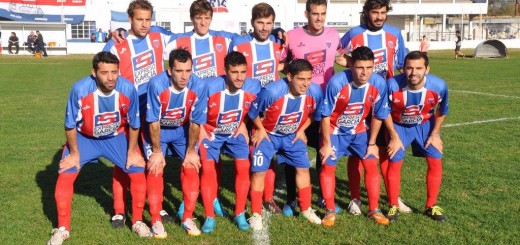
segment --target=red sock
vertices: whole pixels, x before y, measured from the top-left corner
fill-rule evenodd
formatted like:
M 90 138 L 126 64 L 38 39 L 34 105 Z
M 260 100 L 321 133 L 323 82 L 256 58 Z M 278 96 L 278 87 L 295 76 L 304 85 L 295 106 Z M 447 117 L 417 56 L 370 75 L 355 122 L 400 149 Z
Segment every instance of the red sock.
M 132 198 L 132 224 L 135 224 L 136 221 L 143 221 L 143 212 L 146 199 L 146 178 L 144 173 L 134 173 L 128 174 L 130 181 L 130 190 Z
M 357 198 L 356 199 L 360 200 L 360 184 L 361 180 L 362 168 L 361 160 L 359 157 L 353 156 L 348 157 L 347 167 L 348 181 L 349 185 L 349 189 L 351 193 L 351 199 Z
M 427 197 L 426 206 L 427 208 L 431 207 L 436 204 L 438 195 L 440 189 L 442 177 L 442 159 L 426 157 L 428 167 L 426 179 L 427 187 Z
M 65 226 L 66 230 L 70 230 L 71 210 L 72 200 L 74 189 L 74 182 L 78 175 L 78 173 L 60 173 L 57 180 L 55 190 L 55 198 L 57 210 L 58 218 L 58 227 Z
M 377 163 L 377 158 L 370 159 L 363 159 L 362 161 L 365 171 L 365 184 L 368 196 L 369 212 L 373 211 L 378 207 L 378 203 L 380 194 L 380 178 Z
M 322 195 L 325 201 L 327 211 L 328 210 L 335 210 L 335 203 L 334 201 L 336 184 L 335 173 L 336 166 L 329 165 L 325 164 L 324 163 L 321 167 L 320 178 L 320 182 L 322 193 Z
M 196 206 L 197 199 L 199 194 L 199 176 L 195 168 L 189 168 L 181 167 L 182 176 L 184 174 L 185 181 L 182 182 L 182 186 L 184 205 L 184 213 L 182 219 L 182 223 L 188 218 L 192 218 L 194 210 Z
M 215 217 L 214 209 L 213 206 L 213 202 L 216 197 L 217 191 L 217 175 L 215 167 L 215 162 L 212 160 L 201 160 L 202 167 L 202 171 L 200 184 L 201 190 L 201 194 L 205 211 L 205 217 Z
M 301 209 L 301 211 L 306 211 L 311 205 L 311 186 L 309 186 L 299 189 L 298 190 L 298 195 L 299 205 Z
M 380 150 L 379 153 L 379 160 L 380 164 L 381 174 L 382 175 L 385 187 L 385 190 L 388 196 L 388 185 L 387 174 L 389 162 L 389 157 L 386 151 L 387 150 Z
M 129 187 L 129 180 L 128 176 L 120 167 L 114 166 L 113 170 L 112 183 L 112 187 L 114 203 L 113 202 L 115 214 L 125 214 L 125 204 L 127 196 L 127 191 Z
M 388 186 L 388 190 L 387 194 L 389 199 L 389 203 L 392 207 L 393 205 L 398 206 L 398 200 L 400 188 L 401 173 L 401 169 L 403 162 L 403 160 L 401 160 L 397 162 L 390 162 L 388 166 L 387 176 Z
M 263 201 L 267 201 L 271 199 L 273 199 L 275 186 L 275 170 L 274 170 L 276 162 L 273 159 L 270 164 L 269 168 L 266 172 L 265 178 L 264 181 L 264 186 Z
M 249 159 L 235 159 L 235 189 L 236 195 L 235 212 L 235 216 L 243 212 L 244 212 L 246 205 L 248 193 L 250 186 L 250 177 L 249 179 L 250 164 Z
M 250 193 L 251 199 L 251 203 L 252 213 L 257 213 L 261 215 L 262 213 L 262 191 L 257 191 L 251 190 Z
M 150 214 L 151 214 L 151 222 L 152 226 L 156 221 L 162 221 L 160 214 L 161 209 L 162 211 L 163 194 L 164 188 L 163 173 L 159 173 L 156 177 L 155 174 L 147 173 L 146 178 L 147 196 Z

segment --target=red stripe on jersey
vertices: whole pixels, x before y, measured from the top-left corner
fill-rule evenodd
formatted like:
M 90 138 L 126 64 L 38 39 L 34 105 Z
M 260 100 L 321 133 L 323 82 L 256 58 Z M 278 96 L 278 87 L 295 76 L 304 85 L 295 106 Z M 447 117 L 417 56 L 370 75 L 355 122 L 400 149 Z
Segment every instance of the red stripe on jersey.
M 385 32 L 386 45 L 385 45 L 387 53 L 388 70 L 387 73 L 386 79 L 388 79 L 394 76 L 395 65 L 395 61 L 394 59 L 398 43 L 397 37 L 388 32 Z
M 217 76 L 225 75 L 224 59 L 227 54 L 228 50 L 228 48 L 225 37 L 219 36 L 214 36 L 213 39 L 213 44 L 215 53 L 217 72 Z
M 129 46 L 128 41 L 126 41 L 121 43 L 117 43 L 115 46 L 120 61 L 119 63 L 119 67 L 120 75 L 127 79 L 133 83 L 134 83 L 135 78 L 134 80 L 133 66 L 131 58 L 132 53 Z

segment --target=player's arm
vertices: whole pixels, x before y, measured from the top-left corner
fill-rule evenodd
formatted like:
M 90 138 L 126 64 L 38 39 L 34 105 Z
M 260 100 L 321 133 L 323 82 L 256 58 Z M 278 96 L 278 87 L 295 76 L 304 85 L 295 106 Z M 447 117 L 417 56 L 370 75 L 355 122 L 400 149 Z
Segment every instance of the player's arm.
M 252 122 L 255 127 L 255 131 L 253 135 L 252 134 L 251 142 L 252 142 L 254 147 L 258 147 L 258 146 L 263 139 L 265 139 L 268 141 L 270 141 L 269 136 L 268 136 L 266 131 L 259 116 L 255 117 L 257 118 L 252 119 Z
M 139 134 L 139 128 L 129 127 L 128 146 L 127 160 L 126 167 L 127 169 L 132 166 L 141 167 L 145 167 L 145 162 L 137 145 L 137 141 Z
M 370 136 L 368 141 L 367 152 L 363 159 L 365 159 L 371 155 L 376 156 L 374 157 L 379 158 L 379 151 L 377 146 L 376 143 L 377 136 L 380 130 L 382 124 L 382 120 L 378 118 L 374 117 L 373 117 L 371 121 L 370 130 L 369 134 Z
M 77 132 L 76 128 L 69 128 L 65 127 L 65 133 L 67 141 L 67 145 L 69 150 L 69 155 L 65 156 L 60 162 L 59 165 L 59 173 L 61 173 L 70 169 L 74 167 L 76 167 L 79 172 L 80 166 L 80 154 L 77 142 Z
M 292 141 L 293 144 L 299 139 L 303 141 L 306 145 L 307 143 L 307 138 L 305 132 L 305 131 L 311 124 L 314 120 L 310 115 L 297 131 L 293 140 Z
M 147 167 L 148 171 L 156 176 L 160 173 L 162 173 L 165 165 L 166 165 L 165 159 L 162 150 L 160 142 L 160 125 L 159 121 L 149 122 L 149 129 L 150 139 L 152 147 L 152 151 L 149 157 L 149 162 L 148 160 Z
M 320 153 L 322 157 L 322 164 L 324 164 L 329 157 L 335 157 L 335 155 L 332 149 L 331 141 L 330 136 L 330 116 L 323 116 L 321 120 L 321 128 L 322 140 L 322 144 L 320 148 Z
M 390 158 L 394 158 L 392 157 L 397 153 L 399 149 L 405 150 L 404 146 L 401 141 L 394 127 L 393 121 L 391 115 L 387 115 L 389 116 L 384 120 L 384 124 L 388 133 L 390 141 L 389 142 L 387 146 L 387 152 Z
M 436 148 L 439 152 L 443 153 L 443 144 L 440 133 L 441 129 L 441 127 L 445 121 L 446 115 L 441 115 L 437 109 L 435 116 L 435 120 L 433 129 L 426 142 L 425 147 L 426 148 L 430 146 L 431 145 Z
M 188 141 L 187 149 L 185 158 L 182 164 L 185 168 L 187 164 L 189 164 L 195 168 L 198 173 L 201 166 L 201 165 L 199 156 L 197 152 L 196 146 L 200 133 L 200 124 L 194 122 L 190 122 L 189 130 Z

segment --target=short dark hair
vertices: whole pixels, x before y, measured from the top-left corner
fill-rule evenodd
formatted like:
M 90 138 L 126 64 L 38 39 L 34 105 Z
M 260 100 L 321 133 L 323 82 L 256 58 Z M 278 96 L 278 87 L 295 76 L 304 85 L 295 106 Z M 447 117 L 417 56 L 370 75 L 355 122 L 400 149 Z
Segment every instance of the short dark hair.
M 192 57 L 190 53 L 187 50 L 183 49 L 175 49 L 171 51 L 169 55 L 169 63 L 168 63 L 170 68 L 173 68 L 174 61 L 177 61 L 183 63 L 187 62 L 189 59 L 192 63 Z
M 213 16 L 213 8 L 209 1 L 205 0 L 196 0 L 191 4 L 190 9 L 190 18 L 193 18 L 197 15 L 204 14 L 208 12 L 209 12 L 211 17 Z
M 127 13 L 130 18 L 133 18 L 134 16 L 134 10 L 137 9 L 149 10 L 152 14 L 153 16 L 153 7 L 151 3 L 147 0 L 133 0 L 129 5 L 127 11 Z
M 228 69 L 232 66 L 245 65 L 247 66 L 247 61 L 245 57 L 242 53 L 235 51 L 231 51 L 233 52 L 228 53 L 225 58 L 224 60 L 225 70 L 230 70 Z
M 311 63 L 308 61 L 304 59 L 294 59 L 289 63 L 287 73 L 289 73 L 293 76 L 294 76 L 303 71 L 313 71 L 313 67 Z
M 359 60 L 364 61 L 370 60 L 372 61 L 374 60 L 374 56 L 373 51 L 369 48 L 365 46 L 362 46 L 355 49 L 351 52 L 350 56 L 352 63 L 353 63 Z
M 276 17 L 276 15 L 274 10 L 271 5 L 262 2 L 255 5 L 254 6 L 252 9 L 252 15 L 251 22 L 252 22 L 257 19 L 262 18 L 266 18 L 272 16 L 273 16 L 273 21 Z
M 311 9 L 311 5 L 323 5 L 327 6 L 327 0 L 307 0 L 306 3 L 306 12 L 310 13 Z
M 404 59 L 405 65 L 408 60 L 417 60 L 424 59 L 425 68 L 426 66 L 427 68 L 429 64 L 429 60 L 428 57 L 425 53 L 418 51 L 412 51 L 405 56 L 405 61 Z
M 102 63 L 115 64 L 119 65 L 119 59 L 113 54 L 109 52 L 103 51 L 98 53 L 94 56 L 92 63 L 93 64 L 93 68 L 96 72 L 99 68 L 99 63 L 102 62 Z

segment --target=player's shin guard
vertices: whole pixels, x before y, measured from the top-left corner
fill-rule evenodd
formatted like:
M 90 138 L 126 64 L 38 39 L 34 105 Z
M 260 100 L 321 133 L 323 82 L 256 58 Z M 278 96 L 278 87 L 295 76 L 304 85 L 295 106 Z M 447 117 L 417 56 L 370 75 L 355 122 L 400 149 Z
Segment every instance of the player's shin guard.
M 246 205 L 248 193 L 250 185 L 250 180 L 249 176 L 250 164 L 249 159 L 235 159 L 235 189 L 236 195 L 235 212 L 235 216 L 243 212 L 244 212 Z
M 285 176 L 286 186 L 286 190 L 287 194 L 286 203 L 290 203 L 296 200 L 297 195 L 296 190 L 296 171 L 295 167 L 287 164 L 284 164 Z
M 163 194 L 164 186 L 163 177 L 163 173 L 157 174 L 157 177 L 155 174 L 147 173 L 146 178 L 147 197 L 149 206 L 149 210 L 151 215 L 151 222 L 152 226 L 156 221 L 161 221 L 160 211 L 162 210 Z
M 264 186 L 263 201 L 267 201 L 273 198 L 274 194 L 275 184 L 275 170 L 274 170 L 276 162 L 273 159 L 270 164 L 269 168 L 266 173 L 264 182 Z
M 335 172 L 336 166 L 335 166 L 324 164 L 321 168 L 320 177 L 320 181 L 322 193 L 322 195 L 325 201 L 327 211 L 328 210 L 335 210 L 335 204 L 334 200 L 336 183 L 335 174 Z
M 390 162 L 388 168 L 387 174 L 388 186 L 388 193 L 387 193 L 389 200 L 389 204 L 392 206 L 398 206 L 398 200 L 400 188 L 401 174 L 401 168 L 403 163 L 403 159 L 399 161 L 395 162 Z
M 215 217 L 215 214 L 213 206 L 213 202 L 216 197 L 217 193 L 217 176 L 215 167 L 215 162 L 212 160 L 202 160 L 202 171 L 200 184 L 201 188 L 201 194 L 205 211 L 205 217 Z
M 78 173 L 60 173 L 58 177 L 55 189 L 55 198 L 57 210 L 58 218 L 58 227 L 65 226 L 66 230 L 70 230 L 71 210 L 72 200 L 74 189 L 74 182 L 78 175 Z
M 298 197 L 300 209 L 303 211 L 306 211 L 311 205 L 311 186 L 306 186 L 308 187 L 300 188 L 298 191 Z M 333 204 L 334 206 L 334 201 Z
M 132 224 L 135 224 L 136 221 L 143 220 L 143 213 L 146 197 L 146 179 L 144 173 L 133 173 L 128 175 L 130 179 L 130 190 L 132 198 Z
M 437 201 L 438 194 L 440 189 L 442 176 L 442 159 L 426 157 L 428 167 L 426 179 L 427 187 L 427 195 L 426 208 L 431 207 L 435 205 Z
M 115 214 L 124 214 L 126 210 L 125 211 L 125 206 L 127 191 L 129 187 L 129 178 L 127 174 L 122 169 L 117 166 L 114 166 L 113 170 L 112 183 L 112 187 L 114 203 L 113 202 Z
M 351 199 L 355 199 L 360 200 L 360 189 L 361 175 L 363 170 L 362 167 L 361 159 L 358 157 L 354 156 L 350 156 L 348 159 L 347 166 L 347 172 L 348 178 L 349 188 L 351 195 Z
M 362 159 L 363 166 L 365 170 L 365 185 L 367 190 L 369 207 L 369 212 L 373 212 L 378 206 L 378 202 L 380 194 L 380 180 L 378 168 L 377 163 L 377 158 L 370 159 Z
M 379 151 L 379 158 L 381 173 L 384 182 L 385 188 L 386 193 L 388 194 L 388 185 L 387 174 L 389 163 L 389 157 L 385 149 Z
M 181 167 L 181 172 L 184 177 L 184 181 L 182 182 L 182 186 L 184 205 L 184 211 L 182 221 L 183 222 L 188 218 L 192 218 L 196 205 L 197 200 L 199 193 L 199 176 L 195 168 L 189 168 Z

